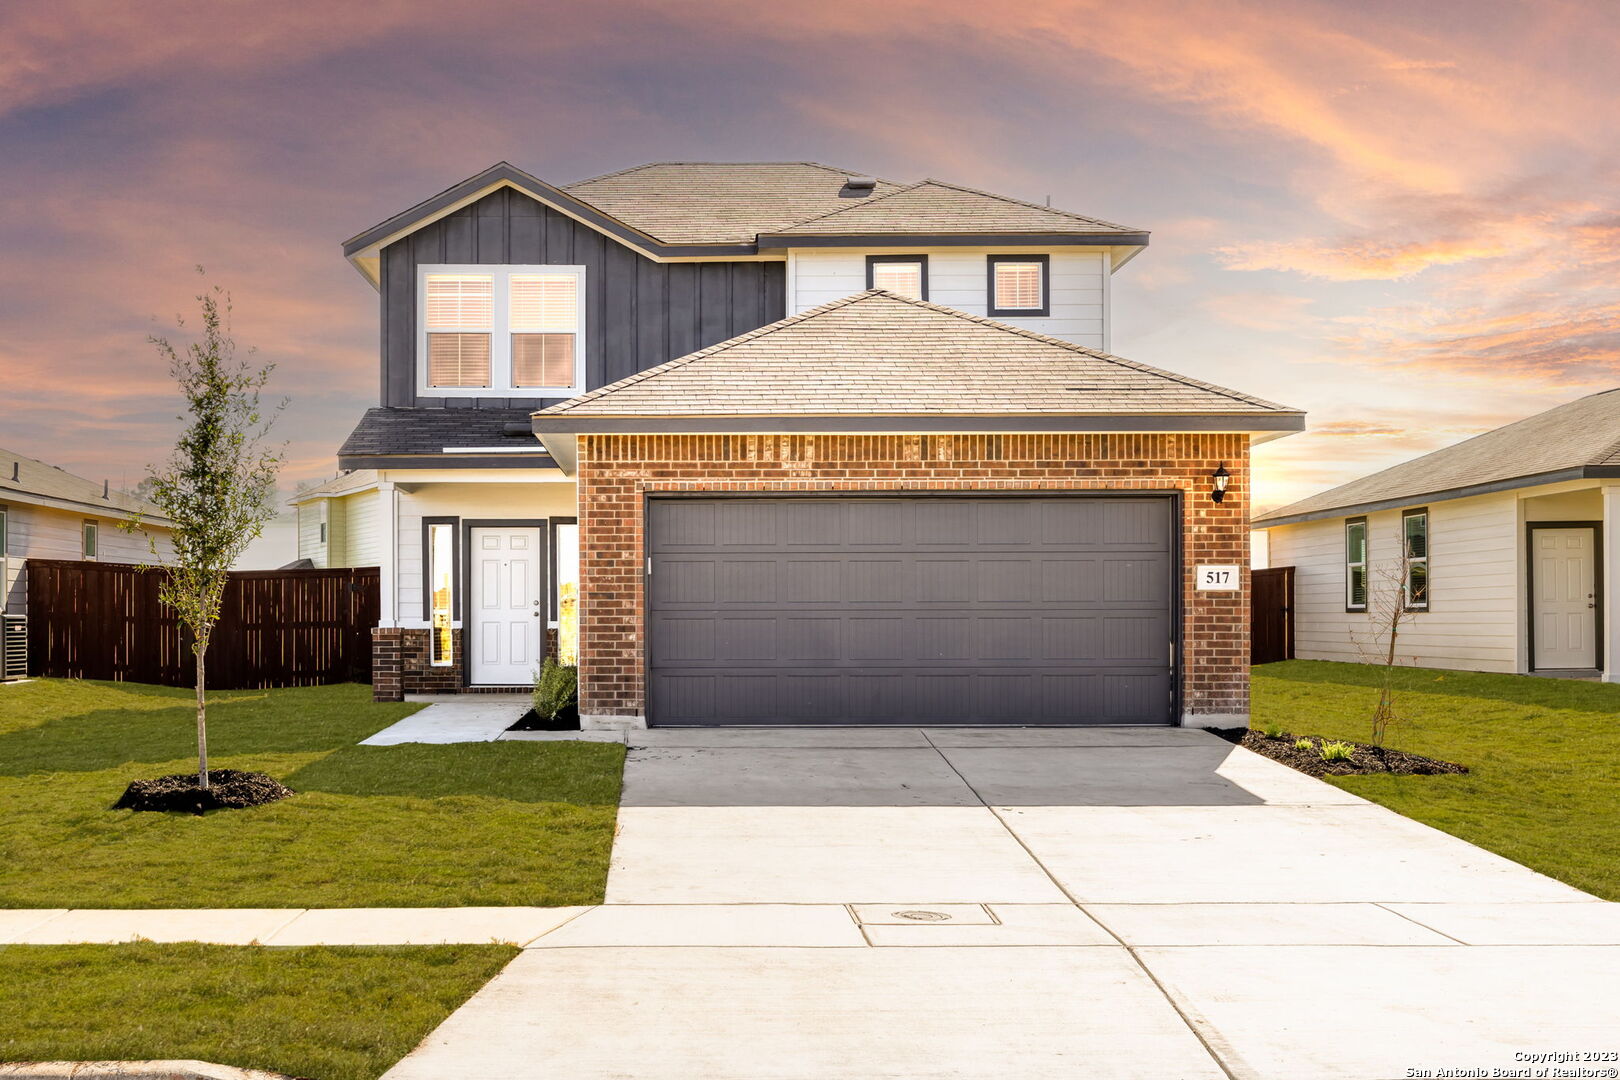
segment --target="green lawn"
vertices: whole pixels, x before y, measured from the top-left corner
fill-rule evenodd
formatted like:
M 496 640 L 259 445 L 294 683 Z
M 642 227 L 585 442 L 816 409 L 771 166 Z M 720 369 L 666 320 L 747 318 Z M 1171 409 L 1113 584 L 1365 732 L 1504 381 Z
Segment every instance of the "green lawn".
M 373 704 L 369 687 L 354 685 L 210 694 L 210 765 L 269 772 L 299 793 L 271 806 L 201 816 L 109 810 L 130 780 L 195 769 L 194 714 L 190 691 L 130 684 L 41 680 L 0 690 L 0 907 L 186 907 L 568 905 L 602 901 L 625 750 L 614 744 L 514 742 L 360 748 L 356 742 L 420 707 Z
M 372 948 L 278 948 L 138 943 L 107 946 L 12 946 L 0 948 L 0 1060 L 194 1059 L 328 1080 L 372 1080 L 396 1062 L 518 952 L 514 947 L 493 945 Z
M 1385 743 L 1391 747 L 1466 764 L 1473 772 L 1459 776 L 1377 776 L 1329 777 L 1329 782 L 1608 900 L 1620 900 L 1620 685 L 1408 668 L 1397 671 L 1396 708 L 1410 721 L 1392 729 Z M 1257 729 L 1276 721 L 1291 733 L 1371 741 L 1369 718 L 1377 701 L 1380 672 L 1374 666 L 1293 660 L 1254 668 L 1252 724 Z

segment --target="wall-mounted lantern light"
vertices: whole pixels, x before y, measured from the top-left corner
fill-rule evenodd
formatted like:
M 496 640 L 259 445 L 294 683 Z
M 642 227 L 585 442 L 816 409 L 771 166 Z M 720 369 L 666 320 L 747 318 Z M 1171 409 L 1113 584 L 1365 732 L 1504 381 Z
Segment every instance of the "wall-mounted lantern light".
M 1223 502 L 1229 481 L 1230 475 L 1223 462 L 1211 476 L 1213 483 L 1211 494 L 1212 501 L 1218 504 Z

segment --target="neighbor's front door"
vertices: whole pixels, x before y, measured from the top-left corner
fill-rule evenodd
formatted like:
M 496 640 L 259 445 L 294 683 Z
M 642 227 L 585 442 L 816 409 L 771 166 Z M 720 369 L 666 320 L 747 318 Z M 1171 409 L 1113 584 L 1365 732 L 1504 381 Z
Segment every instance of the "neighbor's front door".
M 470 529 L 470 600 L 469 682 L 474 685 L 518 686 L 530 684 L 540 663 L 544 613 L 541 605 L 544 556 L 539 527 L 482 527 Z
M 1567 528 L 1539 528 L 1532 530 L 1533 618 L 1534 637 L 1532 665 L 1534 669 L 1593 669 L 1597 663 L 1594 529 L 1588 527 Z

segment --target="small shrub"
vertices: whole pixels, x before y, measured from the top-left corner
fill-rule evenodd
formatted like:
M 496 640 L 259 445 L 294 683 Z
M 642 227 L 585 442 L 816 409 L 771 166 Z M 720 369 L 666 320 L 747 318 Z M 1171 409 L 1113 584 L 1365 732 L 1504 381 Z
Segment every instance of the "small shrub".
M 1279 722 L 1273 721 L 1264 725 L 1261 730 L 1264 735 L 1267 739 L 1279 740 L 1285 737 L 1286 733 L 1282 725 Z
M 577 670 L 575 666 L 559 664 L 554 657 L 547 656 L 536 676 L 533 694 L 533 705 L 536 715 L 551 722 L 565 709 L 575 703 L 577 688 Z
M 1350 744 L 1343 742 L 1324 742 L 1319 749 L 1321 758 L 1324 762 L 1341 761 L 1352 761 L 1353 748 Z
M 1314 745 L 1309 738 L 1301 737 L 1294 742 L 1293 747 L 1295 750 L 1306 751 L 1312 750 Z

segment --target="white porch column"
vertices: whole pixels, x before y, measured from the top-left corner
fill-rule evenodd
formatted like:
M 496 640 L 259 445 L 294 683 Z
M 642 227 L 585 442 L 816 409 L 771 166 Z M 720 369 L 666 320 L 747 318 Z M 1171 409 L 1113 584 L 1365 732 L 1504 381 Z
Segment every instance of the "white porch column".
M 397 627 L 398 604 L 397 599 L 398 577 L 398 507 L 394 481 L 382 480 L 378 484 L 382 535 L 382 555 L 379 570 L 380 606 L 379 627 Z
M 1602 487 L 1603 525 L 1599 564 L 1602 569 L 1602 585 L 1603 637 L 1599 662 L 1603 669 L 1603 680 L 1609 682 L 1620 682 L 1620 484 L 1609 484 Z

